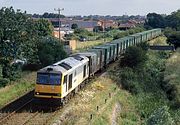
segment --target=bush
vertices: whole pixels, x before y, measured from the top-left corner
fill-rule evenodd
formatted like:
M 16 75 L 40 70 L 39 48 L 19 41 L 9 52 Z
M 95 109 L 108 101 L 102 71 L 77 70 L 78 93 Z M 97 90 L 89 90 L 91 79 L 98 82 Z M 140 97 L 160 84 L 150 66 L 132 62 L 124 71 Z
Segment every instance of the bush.
M 139 84 L 135 81 L 137 81 L 137 77 L 138 77 L 136 73 L 135 74 L 131 68 L 124 68 L 122 72 L 121 70 L 120 76 L 121 80 L 121 82 L 120 82 L 123 88 L 129 91 L 134 94 L 136 94 L 140 91 L 138 85 Z
M 0 78 L 0 87 L 4 87 L 11 81 L 8 79 L 4 78 Z
M 147 42 L 142 42 L 138 44 L 137 43 L 137 47 L 139 47 L 144 50 L 147 51 L 149 48 L 149 43 Z
M 118 34 L 114 35 L 113 40 L 118 39 L 119 39 L 128 35 L 129 35 L 129 33 L 125 31 L 124 32 L 116 33 Z
M 138 66 L 139 65 L 143 64 L 147 59 L 147 56 L 145 51 L 139 47 L 131 46 L 133 47 L 129 47 L 126 51 L 124 55 L 124 57 L 121 61 L 120 64 L 121 66 L 134 68 Z
M 147 121 L 147 125 L 174 125 L 174 122 L 168 110 L 170 109 L 166 106 L 164 106 L 158 109 L 153 113 L 151 115 L 148 119 Z

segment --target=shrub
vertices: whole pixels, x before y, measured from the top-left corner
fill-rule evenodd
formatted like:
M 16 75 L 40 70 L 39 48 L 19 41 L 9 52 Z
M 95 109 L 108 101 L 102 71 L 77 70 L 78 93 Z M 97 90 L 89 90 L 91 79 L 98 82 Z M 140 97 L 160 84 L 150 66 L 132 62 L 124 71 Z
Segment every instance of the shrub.
M 124 55 L 124 57 L 121 61 L 120 64 L 121 66 L 134 68 L 141 64 L 142 64 L 147 60 L 147 56 L 145 51 L 139 47 L 131 46 L 133 47 L 129 47 L 126 51 Z
M 113 40 L 121 38 L 126 36 L 130 34 L 127 32 L 119 32 L 121 33 L 116 33 L 118 34 L 114 35 Z
M 129 91 L 134 94 L 136 94 L 140 91 L 139 88 L 138 83 L 135 81 L 137 81 L 137 77 L 138 77 L 136 73 L 130 68 L 127 68 L 127 67 L 123 69 L 120 73 L 121 82 L 120 82 L 123 88 Z
M 138 44 L 137 43 L 137 47 L 139 47 L 144 50 L 147 51 L 149 48 L 149 43 L 147 42 L 142 42 Z
M 9 79 L 4 78 L 0 78 L 0 87 L 4 87 L 10 82 Z
M 147 121 L 147 125 L 174 125 L 174 122 L 168 110 L 170 109 L 166 106 L 164 106 L 160 108 L 155 111 L 153 111 L 155 112 L 151 114 Z

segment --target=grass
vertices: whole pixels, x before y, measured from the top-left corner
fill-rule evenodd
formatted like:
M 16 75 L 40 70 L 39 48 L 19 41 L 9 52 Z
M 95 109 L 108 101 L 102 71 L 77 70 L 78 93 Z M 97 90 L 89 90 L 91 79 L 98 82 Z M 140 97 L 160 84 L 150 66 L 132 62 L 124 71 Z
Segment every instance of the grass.
M 164 74 L 165 74 L 164 80 L 170 85 L 173 86 L 174 90 L 171 94 L 172 94 L 173 98 L 172 102 L 173 100 L 175 104 L 176 105 L 180 106 L 180 48 L 167 60 L 166 65 L 166 69 Z M 175 109 L 177 110 L 173 110 L 172 114 L 174 115 L 175 119 L 176 122 L 180 124 L 180 108 Z
M 99 40 L 91 41 L 82 42 L 78 41 L 77 44 L 77 50 L 76 48 L 75 52 L 79 52 L 85 50 L 94 46 L 100 45 L 110 41 L 113 39 L 109 38 L 106 38 L 105 41 L 103 39 Z
M 71 100 L 63 110 L 63 114 L 62 111 L 60 115 L 54 119 L 63 119 L 62 122 L 63 125 L 80 125 L 78 124 L 85 125 L 89 124 L 96 125 L 107 125 L 111 124 L 112 120 L 112 116 L 113 110 L 116 104 L 119 103 L 121 107 L 121 111 L 117 112 L 116 122 L 120 125 L 133 124 L 135 125 L 140 124 L 140 119 L 138 115 L 134 105 L 134 101 L 131 94 L 124 90 L 120 89 L 115 81 L 113 81 L 109 74 L 98 78 L 95 78 L 91 83 L 86 86 L 84 90 L 79 91 L 79 93 L 72 99 Z M 92 119 L 89 118 L 92 113 Z M 97 105 L 99 108 L 98 112 L 97 110 Z M 105 99 L 107 99 L 107 101 L 105 104 Z M 110 98 L 109 94 L 110 92 L 111 96 Z
M 36 77 L 36 73 L 34 72 L 24 72 L 24 73 L 21 79 L 15 81 L 10 83 L 10 84 L 3 88 L 0 88 L 0 108 L 1 108 L 6 104 L 13 101 L 14 100 L 26 93 L 34 88 L 35 79 Z
M 158 37 L 157 38 L 150 41 L 149 44 L 152 45 L 168 45 L 166 41 L 168 39 L 166 37 L 162 36 Z

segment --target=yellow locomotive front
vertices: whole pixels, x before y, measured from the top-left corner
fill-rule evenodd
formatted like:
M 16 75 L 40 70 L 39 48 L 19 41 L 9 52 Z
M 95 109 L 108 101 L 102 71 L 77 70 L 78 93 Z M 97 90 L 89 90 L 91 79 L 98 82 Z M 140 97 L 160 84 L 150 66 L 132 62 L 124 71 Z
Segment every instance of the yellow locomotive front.
M 60 73 L 55 73 L 50 71 L 48 72 L 38 72 L 37 75 L 37 79 L 35 87 L 35 97 L 40 98 L 61 98 L 61 88 L 62 78 L 62 74 Z

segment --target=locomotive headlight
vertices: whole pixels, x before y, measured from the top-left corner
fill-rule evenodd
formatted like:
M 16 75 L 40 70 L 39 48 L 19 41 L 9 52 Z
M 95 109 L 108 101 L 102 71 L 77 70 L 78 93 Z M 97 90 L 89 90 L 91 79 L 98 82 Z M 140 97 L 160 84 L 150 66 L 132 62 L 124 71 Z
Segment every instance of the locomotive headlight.
M 36 94 L 39 95 L 38 91 Z

